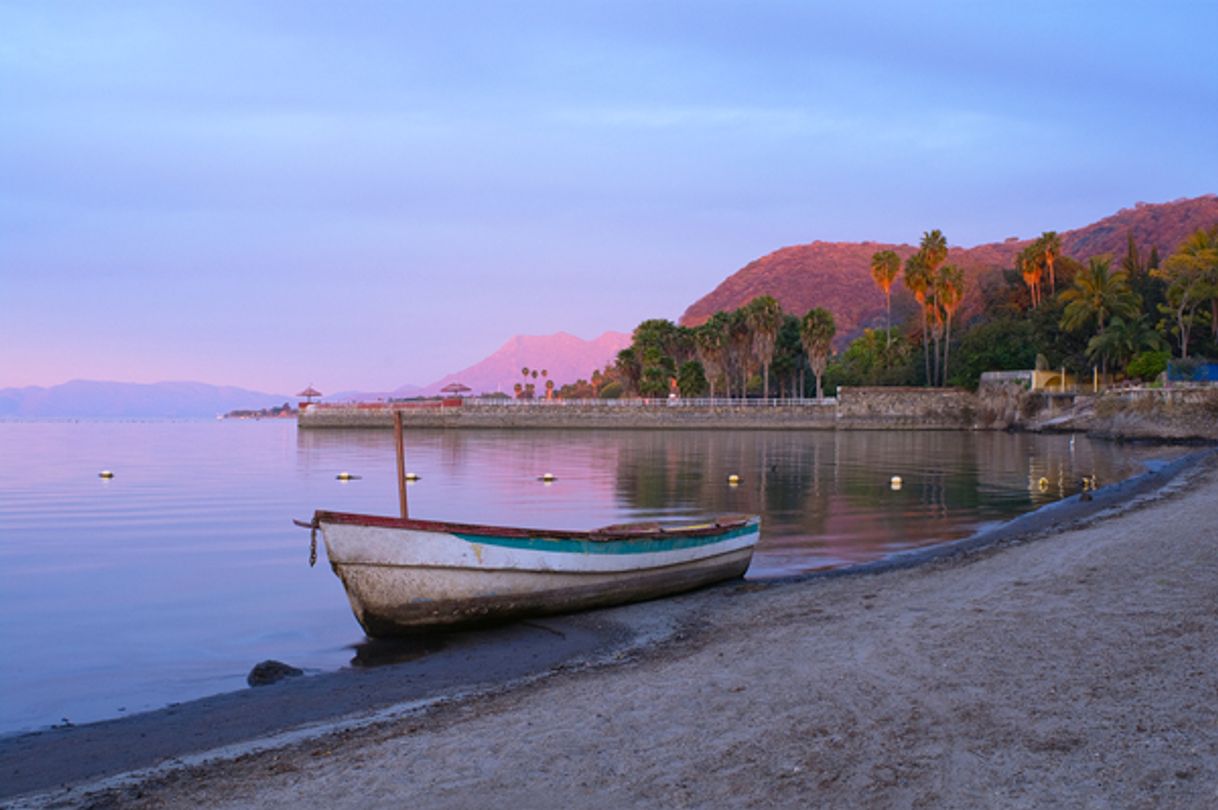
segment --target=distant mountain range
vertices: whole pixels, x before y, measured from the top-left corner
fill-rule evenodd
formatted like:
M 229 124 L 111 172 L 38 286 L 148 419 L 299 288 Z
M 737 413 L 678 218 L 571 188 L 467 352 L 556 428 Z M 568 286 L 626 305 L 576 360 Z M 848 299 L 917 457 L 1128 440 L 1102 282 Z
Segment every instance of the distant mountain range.
M 786 247 L 748 263 L 686 309 L 679 322 L 690 327 L 700 324 L 717 311 L 736 309 L 757 296 L 767 294 L 776 298 L 787 312 L 801 315 L 814 307 L 823 307 L 835 314 L 840 346 L 867 327 L 884 325 L 884 297 L 870 277 L 870 258 L 876 251 L 892 249 L 905 259 L 916 251 L 915 245 L 868 242 L 820 242 Z M 1125 251 L 1129 233 L 1145 258 L 1155 246 L 1165 258 L 1181 241 L 1198 228 L 1218 224 L 1218 196 L 1210 195 L 1160 204 L 1141 203 L 1085 227 L 1060 233 L 1065 254 L 1080 261 L 1105 252 L 1119 259 Z M 963 309 L 966 315 L 980 308 L 982 282 L 1005 268 L 1011 268 L 1018 253 L 1032 240 L 1013 238 L 970 248 L 950 247 L 948 260 L 963 267 L 968 281 Z M 893 323 L 915 312 L 913 298 L 899 283 L 893 287 Z
M 0 388 L 0 417 L 45 418 L 182 418 L 210 417 L 236 410 L 255 410 L 280 406 L 286 401 L 295 405 L 299 397 L 196 382 L 164 382 L 152 384 L 75 380 L 52 387 Z M 511 392 L 514 384 L 522 380 L 521 367 L 545 369 L 558 386 L 589 376 L 593 370 L 611 363 L 618 351 L 630 344 L 630 335 L 610 331 L 591 341 L 562 332 L 545 336 L 517 336 L 510 339 L 488 358 L 426 386 L 404 385 L 391 391 L 374 392 L 344 391 L 324 397 L 325 401 L 372 400 L 438 394 L 445 385 L 458 381 L 472 389 L 473 393 Z M 540 390 L 545 386 L 540 378 L 536 381 Z
M 295 401 L 294 397 L 227 386 L 218 386 L 195 382 L 164 382 L 149 384 L 79 380 L 49 387 L 0 388 L 0 417 L 28 417 L 47 418 L 62 417 L 187 418 L 216 416 L 232 410 L 268 408 Z

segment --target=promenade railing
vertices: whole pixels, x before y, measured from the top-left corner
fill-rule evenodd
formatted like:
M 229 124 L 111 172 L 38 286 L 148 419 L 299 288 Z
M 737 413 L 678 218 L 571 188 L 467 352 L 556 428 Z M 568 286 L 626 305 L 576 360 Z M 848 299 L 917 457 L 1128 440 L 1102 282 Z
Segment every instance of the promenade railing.
M 681 398 L 554 399 L 510 399 L 490 397 L 466 398 L 466 404 L 481 407 L 523 407 L 530 408 L 577 407 L 641 408 L 655 407 L 696 408 L 718 407 L 735 408 L 814 407 L 828 407 L 836 404 L 836 398 L 749 398 L 745 399 L 721 397 Z

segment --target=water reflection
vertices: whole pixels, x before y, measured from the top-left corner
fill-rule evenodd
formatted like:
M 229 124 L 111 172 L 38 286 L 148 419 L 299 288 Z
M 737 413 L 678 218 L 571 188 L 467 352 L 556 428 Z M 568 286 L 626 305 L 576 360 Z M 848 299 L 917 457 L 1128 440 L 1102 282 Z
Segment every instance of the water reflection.
M 350 662 L 359 631 L 339 582 L 324 566 L 307 567 L 308 534 L 290 523 L 319 509 L 395 515 L 398 506 L 391 430 L 301 431 L 281 420 L 206 422 L 177 423 L 0 423 L 0 446 L 23 463 L 0 468 L 0 559 L 7 577 L 0 595 L 0 647 L 22 665 L 0 667 L 0 732 L 61 721 L 84 722 L 241 687 L 252 664 L 272 657 L 304 668 L 333 669 Z M 755 579 L 876 558 L 900 549 L 955 538 L 1073 492 L 1084 475 L 1108 484 L 1134 470 L 1142 456 L 1164 455 L 1164 449 L 1091 442 L 1082 437 L 940 432 L 516 431 L 434 431 L 409 432 L 406 467 L 423 478 L 409 489 L 412 515 L 443 520 L 578 529 L 637 520 L 685 520 L 718 512 L 757 512 L 764 518 L 763 535 L 748 576 Z M 427 655 L 442 638 L 397 645 L 358 645 L 354 665 Z M 552 487 L 536 480 L 544 471 L 558 476 Z M 356 481 L 335 481 L 340 470 L 362 476 Z M 98 480 L 99 469 L 115 469 L 114 481 Z M 888 484 L 894 474 L 904 478 L 900 491 Z
M 1076 493 L 1084 475 L 1108 482 L 1126 476 L 1138 466 L 1128 447 L 1068 436 L 932 431 L 420 431 L 407 434 L 407 466 L 425 479 L 411 490 L 411 514 L 423 517 L 499 524 L 578 529 L 631 520 L 686 519 L 713 513 L 761 513 L 764 533 L 749 577 L 784 575 L 835 565 L 872 560 L 898 550 L 966 536 L 984 524 L 1004 520 L 1042 504 Z M 302 431 L 297 441 L 302 465 L 313 467 L 319 458 L 360 460 L 387 498 L 392 492 L 392 434 L 387 431 Z M 554 472 L 558 479 L 553 488 L 536 483 L 541 472 Z M 899 489 L 889 483 L 894 475 L 903 479 Z M 740 476 L 739 486 L 727 484 L 731 475 Z

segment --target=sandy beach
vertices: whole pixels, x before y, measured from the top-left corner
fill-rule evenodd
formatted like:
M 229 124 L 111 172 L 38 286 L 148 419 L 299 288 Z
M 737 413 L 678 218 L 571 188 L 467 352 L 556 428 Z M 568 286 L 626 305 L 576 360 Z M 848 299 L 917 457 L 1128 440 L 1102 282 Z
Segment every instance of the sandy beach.
M 21 805 L 115 807 L 716 807 L 961 807 L 1199 808 L 1218 804 L 1218 468 L 1213 455 L 1143 496 L 1112 498 L 1100 513 L 912 566 L 778 584 L 744 583 L 678 599 L 607 612 L 620 622 L 656 610 L 680 618 L 678 630 L 609 664 L 560 666 L 523 684 L 439 702 L 403 716 L 237 757 L 171 768 L 102 789 L 95 784 L 28 797 Z

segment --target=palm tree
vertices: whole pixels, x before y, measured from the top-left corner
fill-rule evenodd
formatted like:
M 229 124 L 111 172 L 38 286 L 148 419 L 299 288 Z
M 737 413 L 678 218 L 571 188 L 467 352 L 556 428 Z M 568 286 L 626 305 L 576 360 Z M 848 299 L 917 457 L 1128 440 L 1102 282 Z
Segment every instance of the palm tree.
M 1149 326 L 1144 315 L 1125 319 L 1115 315 L 1105 331 L 1091 338 L 1086 348 L 1086 353 L 1089 358 L 1100 358 L 1105 365 L 1110 359 L 1120 366 L 1125 366 L 1132 357 L 1143 350 L 1158 351 L 1165 349 L 1166 345 L 1161 335 Z
M 906 262 L 904 274 L 904 283 L 918 302 L 921 318 L 921 342 L 924 358 L 927 386 L 931 384 L 930 359 L 927 350 L 927 334 L 928 330 L 927 313 L 927 307 L 931 276 L 924 260 L 923 254 L 919 252 L 910 257 Z
M 746 307 L 746 320 L 751 330 L 753 354 L 763 367 L 763 396 L 768 399 L 769 393 L 769 371 L 773 358 L 777 336 L 783 320 L 783 311 L 781 305 L 772 296 L 764 295 L 753 299 Z
M 1042 263 L 1043 255 L 1039 248 L 1034 244 L 1022 251 L 1018 259 L 1019 269 L 1022 277 L 1029 290 L 1032 309 L 1038 307 L 1041 297 L 1041 281 L 1044 270 Z
M 1061 293 L 1061 299 L 1066 305 L 1059 325 L 1067 331 L 1077 332 L 1095 322 L 1097 335 L 1102 335 L 1108 320 L 1113 316 L 1128 318 L 1137 316 L 1138 302 L 1128 285 L 1128 275 L 1123 271 L 1111 271 L 1110 257 L 1091 257 L 1087 268 L 1075 275 L 1073 286 Z M 1106 356 L 1102 371 L 1107 372 Z
M 715 382 L 724 372 L 724 355 L 727 338 L 727 317 L 722 311 L 717 313 L 695 330 L 694 335 L 695 347 L 699 358 L 705 370 L 712 399 L 715 394 Z
M 741 308 L 728 313 L 727 337 L 729 377 L 734 370 L 740 377 L 740 395 L 742 399 L 747 398 L 748 381 L 751 376 L 752 362 L 752 339 L 751 332 L 745 310 Z M 730 397 L 731 386 L 729 382 L 728 391 Z
M 891 288 L 900 270 L 901 264 L 899 256 L 893 250 L 884 250 L 873 254 L 870 268 L 873 279 L 884 294 L 886 303 L 886 331 L 889 348 L 891 345 Z
M 936 229 L 924 233 L 920 246 L 920 251 L 929 270 L 933 275 L 946 260 L 948 253 L 946 238 L 940 230 Z
M 1043 232 L 1036 244 L 1043 258 L 1043 263 L 1049 272 L 1050 294 L 1056 294 L 1055 265 L 1056 259 L 1061 253 L 1062 245 L 1060 237 L 1055 231 Z
M 625 389 L 631 393 L 637 393 L 642 371 L 639 358 L 633 348 L 626 348 L 617 353 L 614 366 Z
M 805 315 L 801 323 L 800 337 L 816 380 L 816 399 L 823 399 L 822 378 L 830 356 L 832 340 L 836 331 L 835 321 L 831 313 L 823 308 L 814 308 Z
M 945 386 L 948 375 L 948 364 L 951 335 L 951 326 L 953 317 L 958 310 L 963 300 L 964 286 L 964 275 L 962 270 L 954 265 L 944 265 L 936 279 L 936 298 L 945 318 L 946 332 L 943 350 L 943 361 L 940 379 L 940 384 Z

